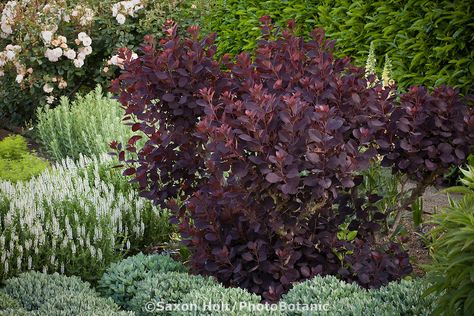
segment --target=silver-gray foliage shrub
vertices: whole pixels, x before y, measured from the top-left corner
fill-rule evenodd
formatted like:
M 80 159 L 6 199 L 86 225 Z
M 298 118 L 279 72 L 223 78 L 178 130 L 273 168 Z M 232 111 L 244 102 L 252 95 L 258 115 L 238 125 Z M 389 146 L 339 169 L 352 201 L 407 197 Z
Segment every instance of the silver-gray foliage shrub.
M 159 273 L 150 275 L 142 281 L 137 283 L 133 297 L 130 301 L 130 309 L 134 311 L 137 315 L 168 315 L 167 311 L 161 311 L 157 309 L 152 313 L 144 309 L 144 308 L 147 303 L 158 304 L 175 304 L 181 301 L 187 303 L 188 301 L 182 299 L 186 294 L 194 290 L 200 291 L 209 287 L 217 285 L 217 284 L 212 278 L 195 275 L 191 275 L 186 273 L 174 272 L 169 272 L 167 273 Z
M 18 303 L 18 306 L 13 306 L 0 315 L 26 315 L 30 314 L 38 316 L 58 316 L 81 315 L 119 316 L 132 315 L 134 313 L 120 311 L 118 306 L 114 303 L 112 299 L 100 297 L 98 293 L 87 283 L 74 276 L 70 277 L 57 274 L 47 274 L 31 271 L 19 275 L 6 281 L 4 290 L 6 294 Z
M 81 154 L 88 156 L 93 156 L 103 154 L 111 151 L 109 145 L 114 140 L 124 143 L 134 134 L 129 127 L 122 122 L 124 112 L 118 102 L 112 98 L 110 94 L 104 94 L 101 87 L 97 85 L 97 88 L 84 96 L 78 95 L 75 100 L 71 101 L 68 97 L 62 97 L 59 106 L 52 108 L 40 108 L 37 113 L 38 122 L 36 128 L 36 134 L 41 144 L 51 157 L 56 160 L 60 160 L 69 157 L 77 160 Z
M 149 278 L 158 273 L 171 272 L 187 272 L 186 267 L 180 262 L 173 260 L 170 256 L 158 254 L 150 255 L 139 254 L 129 257 L 119 262 L 111 264 L 102 277 L 99 282 L 99 290 L 103 295 L 111 297 L 117 304 L 125 308 L 129 308 L 130 301 L 137 292 L 137 284 L 146 278 Z

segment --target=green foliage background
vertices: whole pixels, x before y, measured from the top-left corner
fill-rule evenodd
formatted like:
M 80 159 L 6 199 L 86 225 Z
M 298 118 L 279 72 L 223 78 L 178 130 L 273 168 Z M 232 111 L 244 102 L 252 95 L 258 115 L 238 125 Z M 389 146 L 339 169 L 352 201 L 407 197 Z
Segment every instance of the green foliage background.
M 277 25 L 284 26 L 289 19 L 295 19 L 299 34 L 308 34 L 314 27 L 323 27 L 328 37 L 337 40 L 336 54 L 353 56 L 359 65 L 364 66 L 370 43 L 374 42 L 380 68 L 385 54 L 392 58 L 395 82 L 403 89 L 416 84 L 422 84 L 430 87 L 445 84 L 460 88 L 462 93 L 474 92 L 473 84 L 474 74 L 474 4 L 467 0 L 444 1 L 412 0 L 407 1 L 393 0 L 380 1 L 374 0 L 282 0 L 216 0 L 213 9 L 205 19 L 204 27 L 208 31 L 215 31 L 218 35 L 218 52 L 235 54 L 241 51 L 252 51 L 256 46 L 257 40 L 260 36 L 259 18 L 268 14 Z

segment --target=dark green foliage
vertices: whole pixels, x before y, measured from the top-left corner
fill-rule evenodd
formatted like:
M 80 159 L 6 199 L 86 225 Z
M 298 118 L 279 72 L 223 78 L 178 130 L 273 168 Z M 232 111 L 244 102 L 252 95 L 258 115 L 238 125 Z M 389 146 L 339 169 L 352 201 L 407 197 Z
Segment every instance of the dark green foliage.
M 111 265 L 104 274 L 99 282 L 99 289 L 101 293 L 112 298 L 117 304 L 125 308 L 129 307 L 129 301 L 137 292 L 138 283 L 144 279 L 159 273 L 170 272 L 185 272 L 186 268 L 182 263 L 175 261 L 170 257 L 165 255 L 145 255 L 141 253 Z
M 285 1 L 277 0 L 260 1 L 256 0 L 217 0 L 213 10 L 206 20 L 205 27 L 207 31 L 215 31 L 218 35 L 219 54 L 229 52 L 235 54 L 242 50 L 249 51 L 253 50 L 260 35 L 258 18 L 268 14 L 279 26 L 284 26 L 289 19 L 294 19 L 300 27 L 300 33 L 307 35 L 315 27 L 324 27 L 329 39 L 337 39 L 338 55 L 349 55 L 355 57 L 357 64 L 363 65 L 366 59 L 370 43 L 374 41 L 378 61 L 383 62 L 383 57 L 386 53 L 393 61 L 393 76 L 398 85 L 402 88 L 417 84 L 423 84 L 431 87 L 442 83 L 461 88 L 462 93 L 473 92 L 474 62 L 474 36 L 472 30 L 474 19 L 472 2 L 467 0 L 443 1 L 413 0 L 407 1 L 389 0 L 385 1 L 369 0 L 357 0 L 353 1 L 343 0 L 289 0 Z
M 48 163 L 44 160 L 38 157 L 33 153 L 29 152 L 26 141 L 22 136 L 18 135 L 16 136 L 8 136 L 0 142 L 0 180 L 6 180 L 14 182 L 18 181 L 27 180 L 39 174 L 48 167 Z

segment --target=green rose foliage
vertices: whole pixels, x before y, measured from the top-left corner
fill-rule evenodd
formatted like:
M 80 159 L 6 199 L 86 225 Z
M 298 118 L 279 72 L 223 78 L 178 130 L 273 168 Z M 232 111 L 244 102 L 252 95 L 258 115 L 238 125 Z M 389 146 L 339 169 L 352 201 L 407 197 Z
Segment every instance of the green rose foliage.
M 51 0 L 49 1 L 6 1 L 0 4 L 0 12 L 4 21 L 0 34 L 0 104 L 0 116 L 5 116 L 16 123 L 24 123 L 34 119 L 37 106 L 48 104 L 56 105 L 60 96 L 72 97 L 77 91 L 85 93 L 94 89 L 97 84 L 105 85 L 119 72 L 119 68 L 108 62 L 121 46 L 137 51 L 145 35 L 149 34 L 161 37 L 163 22 L 171 18 L 184 27 L 200 23 L 201 17 L 208 12 L 209 2 L 202 0 L 125 1 L 111 0 L 89 0 L 81 1 Z

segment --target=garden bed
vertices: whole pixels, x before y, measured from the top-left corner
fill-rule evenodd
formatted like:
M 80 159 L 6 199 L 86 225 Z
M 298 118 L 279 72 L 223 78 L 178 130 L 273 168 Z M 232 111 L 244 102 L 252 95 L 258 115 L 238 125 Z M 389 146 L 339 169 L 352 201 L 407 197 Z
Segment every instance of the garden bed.
M 472 32 L 462 26 L 474 24 L 471 1 L 430 3 L 422 6 L 417 2 L 342 1 L 314 4 L 306 1 L 140 0 L 50 1 L 3 1 L 0 10 L 0 316 L 127 315 L 207 316 L 398 315 L 471 315 L 474 310 L 474 103 Z

